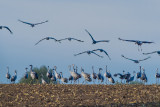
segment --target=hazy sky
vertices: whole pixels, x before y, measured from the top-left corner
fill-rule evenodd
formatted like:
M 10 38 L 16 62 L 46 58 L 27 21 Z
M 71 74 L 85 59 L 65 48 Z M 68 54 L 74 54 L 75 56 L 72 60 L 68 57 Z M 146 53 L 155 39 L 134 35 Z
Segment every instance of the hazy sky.
M 12 30 L 14 34 L 12 35 L 6 30 L 0 30 L 0 60 L 0 82 L 6 83 L 5 75 L 7 71 L 6 67 L 9 66 L 10 68 L 10 72 L 13 76 L 15 68 L 18 72 L 18 80 L 23 76 L 25 71 L 25 67 L 29 67 L 30 63 L 35 67 L 39 67 L 43 65 L 50 66 L 51 68 L 56 65 L 58 73 L 62 71 L 65 77 L 69 77 L 68 65 L 75 64 L 80 68 L 82 66 L 85 70 L 85 72 L 92 73 L 92 68 L 91 70 L 92 64 L 95 68 L 95 71 L 98 72 L 98 68 L 101 67 L 105 69 L 105 65 L 107 65 L 112 74 L 125 70 L 127 72 L 139 71 L 139 67 L 140 65 L 144 67 L 150 83 L 155 83 L 155 78 L 156 68 L 160 66 L 159 61 L 160 57 L 156 54 L 152 54 L 150 59 L 140 63 L 141 64 L 136 64 L 121 57 L 121 54 L 123 54 L 127 57 L 135 59 L 142 59 L 148 57 L 141 54 L 144 52 L 151 52 L 156 50 L 160 50 L 160 35 L 159 37 L 160 31 L 160 0 L 122 0 L 118 1 L 112 0 L 103 0 L 99 1 L 95 0 L 63 0 L 59 1 L 53 0 L 1 0 L 0 5 L 1 9 L 0 10 L 1 15 L 0 20 L 1 25 L 6 25 Z M 85 54 L 76 57 L 72 55 L 87 50 L 98 49 L 96 48 L 101 48 L 107 51 L 110 56 L 112 60 L 108 60 L 108 57 L 101 53 L 100 55 L 106 56 L 102 59 L 94 55 L 89 56 Z M 53 41 L 54 40 L 47 41 L 43 41 L 36 46 L 33 45 L 41 39 L 48 36 L 51 36 L 60 39 L 68 37 L 74 37 L 85 41 L 84 43 L 80 43 L 75 41 L 69 42 L 70 41 L 65 41 L 60 44 Z M 138 51 L 138 46 L 133 43 L 123 42 L 118 40 L 119 37 L 126 39 L 141 40 L 152 41 L 156 44 L 150 44 L 142 45 L 143 51 L 141 52 Z M 49 20 L 49 22 L 32 28 L 25 24 L 18 22 L 18 19 L 29 22 L 37 23 L 42 21 Z M 93 45 L 91 39 L 84 29 L 86 29 L 93 35 L 96 40 L 110 40 L 110 43 L 101 43 Z

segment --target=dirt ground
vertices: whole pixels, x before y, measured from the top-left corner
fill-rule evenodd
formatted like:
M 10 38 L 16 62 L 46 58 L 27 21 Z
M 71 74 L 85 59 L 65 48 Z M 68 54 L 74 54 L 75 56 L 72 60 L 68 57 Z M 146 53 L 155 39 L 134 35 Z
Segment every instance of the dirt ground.
M 16 84 L 1 84 L 0 87 L 0 106 L 6 107 L 9 106 L 19 106 L 23 107 L 34 106 L 51 106 L 55 107 L 60 106 L 100 106 L 119 107 L 119 106 L 126 107 L 130 106 L 147 107 L 151 107 L 155 106 L 160 107 L 160 86 L 156 85 L 53 85 L 51 84 L 47 85 L 34 84 L 36 85 Z

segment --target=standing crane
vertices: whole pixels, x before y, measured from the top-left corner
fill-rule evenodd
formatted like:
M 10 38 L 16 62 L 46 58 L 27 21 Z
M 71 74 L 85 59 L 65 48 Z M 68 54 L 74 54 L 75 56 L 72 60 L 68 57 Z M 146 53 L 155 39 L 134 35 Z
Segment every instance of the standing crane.
M 155 78 L 156 76 L 156 84 L 158 84 L 159 83 L 160 73 L 158 73 L 158 69 L 157 67 Z M 158 78 L 158 83 L 157 81 Z
M 11 77 L 11 82 L 15 83 L 15 82 L 17 78 L 17 71 L 15 69 L 15 75 Z
M 25 69 L 26 71 L 24 75 L 24 78 L 27 79 L 28 79 L 28 70 L 27 72 L 28 68 L 26 67 Z
M 60 79 L 58 80 L 62 79 L 61 78 L 61 75 L 58 73 L 57 73 L 56 69 L 58 68 L 55 66 L 54 67 L 56 80 Z M 59 82 L 60 82 L 61 81 L 59 81 Z
M 63 83 L 68 83 L 68 79 L 63 77 L 62 71 L 61 73 L 60 71 L 61 77 L 62 84 Z
M 107 71 L 107 64 L 106 67 L 106 72 L 104 73 L 104 77 L 106 77 L 106 85 L 107 83 L 107 77 L 108 79 L 112 77 L 111 76 L 110 71 Z
M 56 78 L 54 72 L 54 68 L 52 71 L 52 76 L 51 81 L 55 82 L 56 80 Z
M 51 79 L 52 77 L 52 73 L 49 68 L 49 67 L 48 65 L 48 70 L 46 76 Z
M 97 75 L 94 71 L 94 66 L 92 66 L 92 72 L 91 76 L 94 84 L 95 84 L 95 81 L 97 77 Z
M 48 83 L 44 80 L 43 75 L 42 73 L 41 77 L 42 76 L 41 80 L 42 84 L 46 84 Z
M 99 69 L 99 73 L 97 75 L 97 79 L 101 81 L 101 84 L 104 80 L 104 78 L 102 74 L 101 75 L 101 71 L 104 69 L 100 68 Z M 99 82 L 99 81 L 98 80 L 98 82 Z
M 146 69 L 142 68 L 143 72 L 140 79 L 145 83 L 145 81 L 146 83 L 148 79 L 147 78 L 146 73 L 145 75 L 145 70 Z
M 30 65 L 30 75 L 33 80 L 36 79 L 38 79 L 38 74 L 35 72 L 34 72 L 32 68 L 33 68 L 33 65 Z
M 116 77 L 119 75 L 120 80 L 121 78 L 121 84 L 123 79 L 124 81 L 125 77 L 125 71 L 123 69 L 123 74 L 119 73 L 114 74 L 115 78 Z
M 76 66 L 74 64 L 72 65 L 73 67 L 74 72 L 73 70 L 72 72 L 70 67 L 72 66 L 69 66 L 70 71 L 69 71 L 72 77 L 70 77 L 71 80 L 73 76 L 74 83 L 78 78 L 79 80 L 80 74 L 76 73 L 75 70 L 74 66 Z
M 7 82 L 11 77 L 11 76 L 9 72 L 9 67 L 7 67 L 7 75 L 6 73 Z
M 141 65 L 140 67 L 140 71 L 138 73 L 137 71 L 136 78 L 139 79 L 140 79 L 142 74 L 141 71 Z
M 128 78 L 126 81 L 126 83 L 130 83 L 130 82 L 134 81 L 135 73 L 137 72 L 133 71 L 133 76 Z
M 81 74 L 84 78 L 85 80 L 85 84 L 87 80 L 88 81 L 91 82 L 92 80 L 90 76 L 90 74 L 84 72 L 84 70 L 81 66 Z

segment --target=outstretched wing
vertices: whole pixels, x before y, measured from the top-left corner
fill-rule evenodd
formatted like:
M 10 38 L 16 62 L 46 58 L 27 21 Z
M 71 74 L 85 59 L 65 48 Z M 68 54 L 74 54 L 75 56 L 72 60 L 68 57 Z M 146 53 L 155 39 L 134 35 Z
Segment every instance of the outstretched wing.
M 142 41 L 140 42 L 145 43 L 151 44 L 149 43 L 154 43 L 154 42 Z
M 109 57 L 108 53 L 104 50 L 102 49 L 96 49 L 91 51 L 100 51 L 101 53 L 101 51 L 105 53 L 111 61 L 110 55 Z
M 47 38 L 44 38 L 40 40 L 34 45 L 36 45 L 42 41 L 46 39 Z
M 46 21 L 38 23 L 33 24 L 35 25 L 42 24 L 48 22 L 48 20 L 46 20 Z
M 119 38 L 118 37 L 119 40 L 131 42 L 137 42 L 137 40 L 127 40 Z
M 30 25 L 34 25 L 31 23 L 25 22 L 21 20 L 17 20 L 19 21 L 26 24 Z
M 142 53 L 145 55 L 156 53 L 158 52 L 156 51 L 148 53 Z
M 3 28 L 6 28 L 12 35 L 13 33 L 7 26 L 3 26 Z
M 66 38 L 58 40 L 59 41 L 67 40 L 69 38 Z
M 74 54 L 74 56 L 81 55 L 79 54 L 87 53 L 87 51 L 82 52 L 77 54 Z
M 93 42 L 94 41 L 95 41 L 91 34 L 85 29 L 85 30 L 90 36 Z
M 144 59 L 138 61 L 143 61 L 148 59 L 151 58 L 150 56 Z
M 128 58 L 123 55 L 120 55 L 124 58 L 132 61 L 136 61 L 135 60 Z
M 84 41 L 74 38 L 70 38 L 72 39 L 80 42 L 84 42 Z
M 92 51 L 90 52 L 92 53 L 102 58 L 104 57 L 102 56 L 101 56 Z
M 52 37 L 47 37 L 50 39 L 54 39 L 52 40 L 58 41 L 58 40 Z
M 100 40 L 95 42 L 98 42 L 96 43 L 101 42 L 109 42 L 109 40 Z

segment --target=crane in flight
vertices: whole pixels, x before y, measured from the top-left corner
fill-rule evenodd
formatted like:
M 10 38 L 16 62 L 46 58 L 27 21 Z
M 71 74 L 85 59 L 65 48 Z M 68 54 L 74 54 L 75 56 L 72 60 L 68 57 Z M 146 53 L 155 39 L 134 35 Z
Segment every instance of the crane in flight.
M 0 26 L 0 30 L 1 29 L 5 28 L 6 29 L 12 34 L 14 33 L 8 28 L 10 27 L 4 26 Z
M 109 60 L 111 60 L 110 56 L 108 54 L 105 50 L 101 49 L 96 49 L 91 51 L 98 51 L 103 52 L 108 56 Z
M 39 44 L 40 42 L 44 40 L 48 40 L 52 39 L 56 42 L 62 43 L 56 39 L 52 37 L 46 37 L 38 41 L 35 45 Z
M 84 41 L 74 38 L 69 37 L 67 38 L 66 38 L 58 40 L 58 41 L 69 40 L 67 41 L 75 40 L 79 42 L 84 42 Z
M 23 21 L 19 19 L 18 20 L 18 21 L 31 26 L 31 27 L 35 27 L 35 25 L 43 24 L 44 23 L 48 22 L 48 20 L 47 20 L 43 22 L 37 23 L 31 23 Z
M 86 32 L 88 33 L 92 40 L 92 44 L 95 44 L 101 42 L 109 42 L 109 40 L 102 40 L 96 41 L 93 37 L 88 31 L 88 30 L 85 29 Z
M 89 55 L 92 54 L 98 55 L 96 56 L 103 58 L 103 56 L 101 56 L 92 51 L 88 51 L 90 50 L 86 51 L 76 54 L 73 55 L 75 56 L 80 55 L 86 53 Z
M 133 42 L 138 45 L 138 51 L 141 50 L 142 51 L 141 45 L 144 44 L 150 44 L 155 42 L 144 41 L 134 40 L 129 40 L 118 38 L 120 40 L 129 42 Z
M 145 55 L 156 53 L 160 56 L 160 51 L 152 51 L 154 52 L 146 53 L 142 53 Z
M 141 60 L 137 60 L 128 58 L 123 55 L 120 55 L 124 58 L 132 61 L 135 63 L 140 63 L 140 61 L 143 61 L 148 59 L 151 58 L 150 56 L 146 58 Z

